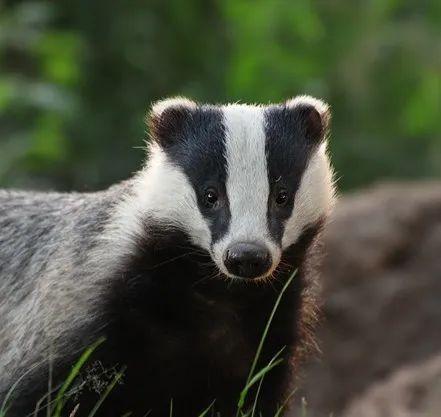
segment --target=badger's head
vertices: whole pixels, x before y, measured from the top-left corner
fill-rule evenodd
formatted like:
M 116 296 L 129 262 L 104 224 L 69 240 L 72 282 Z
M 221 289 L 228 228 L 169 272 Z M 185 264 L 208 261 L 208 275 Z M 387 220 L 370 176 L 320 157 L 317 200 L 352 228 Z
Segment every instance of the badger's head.
M 147 119 L 151 136 L 148 163 L 137 180 L 138 208 L 154 219 L 185 232 L 193 243 L 207 251 L 221 272 L 230 278 L 260 278 L 270 276 L 280 262 L 283 252 L 297 242 L 304 230 L 324 218 L 331 208 L 333 197 L 333 185 L 332 172 L 326 152 L 326 139 L 329 117 L 328 106 L 321 101 L 307 96 L 300 96 L 281 104 L 263 106 L 232 104 L 223 106 L 201 105 L 184 98 L 170 99 L 155 103 Z

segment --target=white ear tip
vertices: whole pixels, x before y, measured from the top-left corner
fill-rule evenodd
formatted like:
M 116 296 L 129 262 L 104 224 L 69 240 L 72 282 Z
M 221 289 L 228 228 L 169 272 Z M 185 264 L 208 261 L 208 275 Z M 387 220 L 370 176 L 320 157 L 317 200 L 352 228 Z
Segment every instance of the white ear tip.
M 300 105 L 310 105 L 317 109 L 317 110 L 321 115 L 325 115 L 329 113 L 329 105 L 323 101 L 314 97 L 306 95 L 301 95 L 288 100 L 285 104 L 289 107 L 294 108 Z
M 184 107 L 184 108 L 195 109 L 198 105 L 193 101 L 184 97 L 174 97 L 155 102 L 152 107 L 152 114 L 158 116 L 165 110 L 169 108 Z

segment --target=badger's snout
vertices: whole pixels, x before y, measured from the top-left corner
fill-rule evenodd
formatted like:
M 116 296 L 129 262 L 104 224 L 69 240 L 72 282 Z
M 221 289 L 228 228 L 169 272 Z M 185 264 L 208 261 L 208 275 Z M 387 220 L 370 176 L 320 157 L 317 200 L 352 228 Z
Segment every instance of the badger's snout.
M 226 249 L 223 258 L 224 264 L 230 274 L 244 278 L 256 278 L 266 274 L 270 270 L 272 263 L 271 255 L 268 249 L 261 244 L 250 242 L 239 242 L 231 245 Z

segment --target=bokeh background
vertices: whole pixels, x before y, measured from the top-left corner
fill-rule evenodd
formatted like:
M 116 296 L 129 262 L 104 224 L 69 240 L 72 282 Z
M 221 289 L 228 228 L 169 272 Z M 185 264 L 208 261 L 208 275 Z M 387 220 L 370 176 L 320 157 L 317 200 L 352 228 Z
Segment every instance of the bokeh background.
M 441 173 L 441 34 L 441 4 L 439 0 L 270 1 L 254 0 L 170 0 L 87 0 L 27 1 L 12 0 L 0 2 L 0 186 L 68 190 L 91 190 L 105 187 L 128 176 L 139 167 L 144 155 L 142 147 L 146 134 L 144 116 L 151 102 L 166 96 L 181 94 L 203 101 L 277 102 L 296 94 L 307 93 L 326 99 L 333 108 L 332 152 L 341 189 L 346 190 L 384 179 L 439 177 Z

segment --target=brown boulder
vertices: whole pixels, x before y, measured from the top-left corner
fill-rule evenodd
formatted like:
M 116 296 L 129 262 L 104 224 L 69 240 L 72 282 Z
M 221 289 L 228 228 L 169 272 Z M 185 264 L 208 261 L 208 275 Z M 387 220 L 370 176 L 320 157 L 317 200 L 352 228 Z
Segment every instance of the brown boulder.
M 326 234 L 327 255 L 324 260 L 323 277 L 324 320 L 317 335 L 323 355 L 310 361 L 304 369 L 305 378 L 300 391 L 307 399 L 310 415 L 319 416 L 339 415 L 348 404 L 375 384 L 388 378 L 399 368 L 406 365 L 423 361 L 441 352 L 441 182 L 428 183 L 383 184 L 366 191 L 341 198 Z
M 438 417 L 441 413 L 441 354 L 418 365 L 408 366 L 404 367 L 393 373 L 391 377 L 382 382 L 375 384 L 362 395 L 354 400 L 343 414 L 342 417 Z

